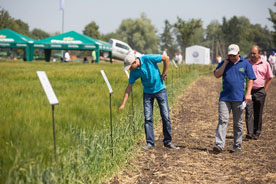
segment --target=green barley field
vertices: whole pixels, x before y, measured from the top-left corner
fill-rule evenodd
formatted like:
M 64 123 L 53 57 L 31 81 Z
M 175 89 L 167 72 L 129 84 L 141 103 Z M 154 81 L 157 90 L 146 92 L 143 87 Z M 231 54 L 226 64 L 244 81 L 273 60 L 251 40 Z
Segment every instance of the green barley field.
M 135 152 L 142 145 L 136 145 L 141 139 L 144 144 L 142 93 L 142 86 L 140 81 L 136 82 L 133 89 L 133 109 L 131 97 L 123 111 L 119 111 L 119 107 L 122 100 L 124 91 L 128 82 L 127 76 L 122 69 L 123 63 L 108 63 L 102 62 L 98 64 L 66 63 L 28 62 L 0 61 L 0 183 L 4 184 L 17 183 L 51 183 L 55 184 L 66 183 L 99 183 L 116 173 L 127 160 L 132 158 Z M 170 107 L 175 103 L 175 99 L 200 75 L 209 75 L 215 66 L 192 66 L 182 65 L 177 69 L 170 65 L 168 76 L 167 85 Z M 58 99 L 60 104 L 55 106 L 55 116 L 57 159 L 55 161 L 54 152 L 52 120 L 52 110 L 35 71 L 45 71 Z M 113 148 L 111 144 L 110 108 L 109 110 L 110 96 L 107 87 L 99 70 L 104 70 L 114 91 L 111 98 L 112 114 L 112 128 Z M 155 124 L 159 122 L 159 115 L 158 108 L 155 108 L 154 117 Z

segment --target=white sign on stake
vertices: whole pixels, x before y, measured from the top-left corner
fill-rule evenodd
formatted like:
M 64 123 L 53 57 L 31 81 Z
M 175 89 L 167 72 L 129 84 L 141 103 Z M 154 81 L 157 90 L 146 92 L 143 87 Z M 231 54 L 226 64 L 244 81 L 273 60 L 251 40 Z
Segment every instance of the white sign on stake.
M 178 68 L 178 67 L 173 59 L 172 61 L 176 68 Z
M 43 71 L 37 71 L 37 74 L 44 90 L 48 99 L 50 104 L 53 105 L 59 104 L 59 102 L 55 94 L 49 81 L 45 72 Z
M 106 83 L 109 90 L 109 93 L 112 94 L 113 92 L 113 91 L 109 82 L 103 70 L 101 70 L 101 73 Z
M 124 70 L 128 78 L 129 78 L 129 74 L 127 70 Z

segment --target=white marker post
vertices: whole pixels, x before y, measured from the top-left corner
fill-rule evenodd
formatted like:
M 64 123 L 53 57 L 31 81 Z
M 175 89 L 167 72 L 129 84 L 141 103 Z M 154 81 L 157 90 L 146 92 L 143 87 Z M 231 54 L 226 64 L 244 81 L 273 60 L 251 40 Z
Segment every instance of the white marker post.
M 111 142 L 112 154 L 112 158 L 113 156 L 113 145 L 112 130 L 112 111 L 111 100 L 111 96 L 113 92 L 113 91 L 109 82 L 106 76 L 104 71 L 102 70 L 100 71 L 106 83 L 109 90 L 110 98 L 110 121 L 111 135 L 110 133 L 111 138 Z
M 129 74 L 127 70 L 124 70 L 124 71 L 126 74 L 129 80 Z
M 173 94 L 173 75 L 174 71 L 173 70 L 173 66 L 172 68 L 172 88 L 171 92 L 172 90 L 172 96 Z M 177 69 L 177 66 L 174 60 L 172 60 L 172 62 Z
M 173 63 L 176 68 L 178 68 L 178 67 L 174 60 L 172 60 Z
M 133 89 L 131 92 L 131 96 L 132 110 L 132 119 L 133 131 L 135 137 L 135 132 L 134 119 L 134 111 L 133 98 Z M 129 80 L 129 74 L 127 70 L 124 70 L 124 71 L 126 74 Z
M 54 152 L 55 160 L 57 160 L 56 147 L 56 142 L 55 125 L 54 110 L 54 106 L 58 104 L 59 104 L 59 102 L 55 94 L 49 81 L 45 72 L 43 71 L 37 71 L 37 74 L 44 90 L 49 101 L 49 102 L 52 106 L 52 113 L 53 129 L 54 147 Z

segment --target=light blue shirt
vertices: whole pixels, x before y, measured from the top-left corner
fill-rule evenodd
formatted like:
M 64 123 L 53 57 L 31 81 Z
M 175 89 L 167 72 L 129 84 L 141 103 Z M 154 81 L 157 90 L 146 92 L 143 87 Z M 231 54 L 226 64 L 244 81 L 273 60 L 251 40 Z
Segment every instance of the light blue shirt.
M 143 92 L 149 94 L 153 94 L 158 92 L 166 88 L 166 87 L 163 80 L 161 80 L 161 76 L 157 63 L 160 63 L 162 60 L 162 55 L 151 54 L 149 55 L 144 55 L 140 57 L 139 57 L 141 64 L 141 66 L 136 68 L 135 70 L 130 70 L 129 84 L 134 84 L 137 79 L 141 78 L 141 80 L 143 87 Z

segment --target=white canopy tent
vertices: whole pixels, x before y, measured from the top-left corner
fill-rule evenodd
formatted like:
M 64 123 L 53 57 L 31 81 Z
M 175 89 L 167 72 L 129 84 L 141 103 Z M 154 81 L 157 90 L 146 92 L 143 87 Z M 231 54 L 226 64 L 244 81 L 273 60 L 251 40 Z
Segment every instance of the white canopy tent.
M 186 54 L 185 58 L 186 64 L 202 64 L 206 65 L 210 64 L 210 49 L 202 46 L 194 45 L 195 46 L 187 47 L 186 50 Z

